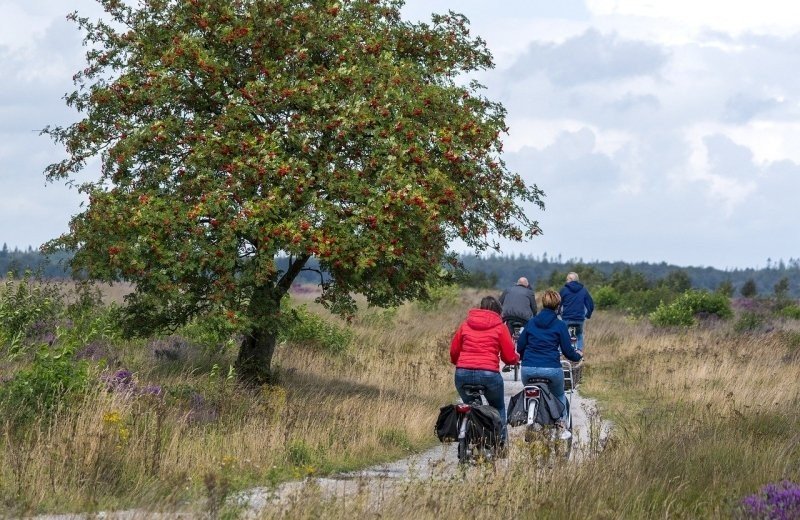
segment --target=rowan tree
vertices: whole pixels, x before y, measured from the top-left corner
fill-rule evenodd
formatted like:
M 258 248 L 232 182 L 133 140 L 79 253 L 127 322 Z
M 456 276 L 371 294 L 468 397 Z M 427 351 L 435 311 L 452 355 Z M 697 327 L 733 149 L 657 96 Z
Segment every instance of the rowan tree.
M 98 21 L 71 15 L 85 35 L 87 67 L 74 76 L 76 90 L 64 98 L 82 117 L 72 125 L 48 127 L 43 132 L 65 147 L 67 158 L 46 168 L 48 180 L 72 180 L 93 157 L 100 156 L 99 178 L 79 185 L 89 203 L 71 219 L 69 232 L 45 245 L 47 250 L 73 250 L 72 268 L 104 281 L 129 280 L 136 288 L 125 304 L 130 330 L 142 334 L 178 326 L 207 313 L 224 316 L 244 334 L 236 365 L 240 376 L 254 382 L 268 379 L 282 299 L 312 256 L 326 274 L 320 300 L 337 314 L 353 313 L 353 293 L 365 294 L 368 304 L 386 306 L 426 296 L 427 288 L 441 280 L 442 267 L 457 263 L 448 245 L 458 238 L 475 252 L 497 247 L 498 237 L 520 240 L 540 232 L 536 222 L 525 215 L 525 203 L 542 208 L 541 191 L 507 169 L 501 158 L 505 108 L 482 95 L 480 84 L 465 81 L 470 72 L 494 67 L 484 41 L 470 36 L 467 19 L 458 14 L 433 15 L 430 23 L 410 23 L 400 18 L 400 0 L 141 0 L 135 8 L 119 0 L 98 0 L 107 14 Z M 287 269 L 275 266 L 278 256 L 289 256 Z

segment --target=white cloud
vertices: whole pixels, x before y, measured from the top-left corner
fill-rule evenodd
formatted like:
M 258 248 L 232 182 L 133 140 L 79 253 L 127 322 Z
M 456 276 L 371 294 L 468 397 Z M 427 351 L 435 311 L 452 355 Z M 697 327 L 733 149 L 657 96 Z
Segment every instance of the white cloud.
M 430 12 L 461 11 L 471 20 L 472 32 L 486 39 L 499 67 L 479 75 L 488 88 L 485 94 L 507 107 L 510 133 L 504 141 L 508 165 L 547 193 L 545 213 L 531 207 L 531 217 L 540 221 L 546 235 L 526 244 L 509 244 L 506 252 L 548 253 L 587 259 L 667 261 L 682 264 L 748 267 L 763 263 L 764 259 L 797 256 L 794 224 L 800 219 L 795 193 L 800 192 L 800 74 L 800 6 L 772 0 L 758 2 L 601 0 L 509 0 L 498 4 L 481 0 L 408 0 L 403 15 L 416 20 L 429 20 Z M 8 81 L 0 82 L 0 195 L 0 240 L 22 247 L 36 245 L 63 232 L 82 197 L 59 184 L 45 186 L 43 168 L 61 157 L 62 151 L 36 132 L 46 124 L 69 122 L 75 118 L 60 97 L 72 88 L 71 75 L 83 65 L 79 30 L 63 16 L 72 9 L 94 17 L 100 8 L 95 0 L 73 0 L 68 7 L 60 0 L 0 0 L 0 68 Z
M 647 0 L 586 0 L 587 7 L 596 16 L 638 17 L 672 21 L 694 27 L 709 27 L 729 32 L 739 32 L 756 30 L 771 31 L 793 31 L 800 28 L 800 4 L 778 0 L 761 0 L 757 2 L 732 2 L 728 0 Z

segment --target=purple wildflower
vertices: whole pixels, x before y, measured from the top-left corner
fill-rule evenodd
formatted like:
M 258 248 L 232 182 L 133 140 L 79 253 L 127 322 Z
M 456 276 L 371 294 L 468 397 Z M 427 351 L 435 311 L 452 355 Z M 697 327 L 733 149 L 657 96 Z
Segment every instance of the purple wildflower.
M 159 396 L 163 395 L 163 390 L 161 386 L 157 385 L 148 385 L 140 390 L 140 394 L 145 395 L 150 395 Z
M 201 424 L 210 423 L 216 421 L 219 415 L 218 411 L 214 405 L 207 402 L 203 395 L 193 391 L 189 398 L 190 408 L 186 418 L 190 424 Z
M 169 337 L 153 340 L 149 346 L 155 358 L 171 361 L 175 361 L 186 358 L 190 345 L 186 339 L 178 335 L 169 336 Z
M 741 503 L 741 510 L 743 518 L 765 520 L 790 520 L 800 518 L 800 486 L 790 481 L 786 480 L 779 483 L 771 483 L 763 486 L 758 493 L 745 497 Z
M 125 369 L 122 369 L 117 371 L 111 376 L 106 375 L 102 377 L 103 380 L 106 384 L 108 390 L 114 392 L 132 392 L 135 388 L 135 384 L 133 380 L 133 374 L 129 371 Z
M 106 341 L 99 340 L 95 340 L 79 349 L 75 354 L 76 359 L 96 361 L 101 359 L 105 359 L 109 357 L 109 346 Z

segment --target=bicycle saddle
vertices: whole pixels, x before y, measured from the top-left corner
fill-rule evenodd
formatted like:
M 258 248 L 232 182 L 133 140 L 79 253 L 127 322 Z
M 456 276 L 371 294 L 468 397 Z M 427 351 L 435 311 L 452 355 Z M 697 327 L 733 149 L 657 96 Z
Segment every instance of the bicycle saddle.
M 532 378 L 528 378 L 525 382 L 526 385 L 533 384 L 542 383 L 551 384 L 551 380 L 547 378 L 537 377 L 530 377 Z
M 484 393 L 487 388 L 483 385 L 466 384 L 461 388 L 468 394 L 475 395 Z

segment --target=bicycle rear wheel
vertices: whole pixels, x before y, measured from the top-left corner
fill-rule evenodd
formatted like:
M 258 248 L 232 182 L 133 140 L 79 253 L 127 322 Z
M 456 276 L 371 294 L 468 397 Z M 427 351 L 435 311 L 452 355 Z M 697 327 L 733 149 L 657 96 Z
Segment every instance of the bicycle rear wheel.
M 457 452 L 459 464 L 465 464 L 468 462 L 469 456 L 468 458 L 467 442 L 465 438 L 458 439 L 458 452 Z

